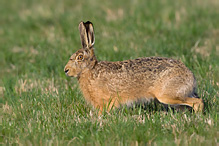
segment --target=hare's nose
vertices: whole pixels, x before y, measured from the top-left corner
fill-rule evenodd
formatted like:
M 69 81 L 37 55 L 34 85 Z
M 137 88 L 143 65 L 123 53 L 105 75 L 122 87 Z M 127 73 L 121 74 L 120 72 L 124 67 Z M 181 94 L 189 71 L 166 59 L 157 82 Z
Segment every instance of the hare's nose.
M 69 67 L 65 66 L 64 71 L 66 75 L 69 71 Z
M 69 69 L 65 69 L 65 71 L 64 69 L 65 73 L 68 73 Z

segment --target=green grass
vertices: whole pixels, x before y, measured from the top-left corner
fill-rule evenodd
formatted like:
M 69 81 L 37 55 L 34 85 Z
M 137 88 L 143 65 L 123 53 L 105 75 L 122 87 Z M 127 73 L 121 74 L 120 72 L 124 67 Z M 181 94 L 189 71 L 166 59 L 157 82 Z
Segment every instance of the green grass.
M 219 69 L 219 4 L 217 0 L 186 0 L 182 1 L 168 0 L 154 0 L 110 1 L 94 0 L 73 2 L 75 1 L 41 0 L 36 1 L 30 0 L 1 0 L 0 5 L 0 103 L 0 144 L 47 144 L 60 145 L 64 144 L 119 145 L 155 144 L 160 145 L 218 145 L 218 123 Z M 65 76 L 63 69 L 69 58 L 80 46 L 80 41 L 78 25 L 81 20 L 85 21 L 89 20 L 94 23 L 96 42 L 96 55 L 98 59 L 112 61 L 130 59 L 146 56 L 157 56 L 170 57 L 182 60 L 193 72 L 197 79 L 199 96 L 204 100 L 205 104 L 204 114 L 195 114 L 188 111 L 182 112 L 164 111 L 162 106 L 151 103 L 144 109 L 138 107 L 117 109 L 98 117 L 96 110 L 86 103 L 78 88 L 77 80 Z

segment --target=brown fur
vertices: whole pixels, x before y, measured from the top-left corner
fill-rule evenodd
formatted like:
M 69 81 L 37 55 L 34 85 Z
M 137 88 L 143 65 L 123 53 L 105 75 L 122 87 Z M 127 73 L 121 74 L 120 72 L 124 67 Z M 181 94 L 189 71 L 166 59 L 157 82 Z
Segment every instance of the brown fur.
M 94 45 L 94 34 L 92 22 L 83 23 L 82 21 L 79 25 L 80 34 L 81 38 L 82 48 L 72 55 L 64 70 L 68 76 L 78 77 L 80 88 L 86 100 L 102 112 L 103 108 L 107 106 L 109 111 L 113 107 L 119 107 L 120 104 L 128 104 L 135 101 L 156 99 L 162 103 L 173 105 L 186 105 L 192 107 L 196 111 L 202 111 L 204 106 L 203 101 L 195 96 L 196 81 L 192 72 L 180 61 L 168 58 L 158 57 L 154 57 L 140 58 L 133 60 L 119 61 L 115 62 L 99 61 L 95 57 L 93 45 Z M 82 59 L 77 56 L 83 56 Z

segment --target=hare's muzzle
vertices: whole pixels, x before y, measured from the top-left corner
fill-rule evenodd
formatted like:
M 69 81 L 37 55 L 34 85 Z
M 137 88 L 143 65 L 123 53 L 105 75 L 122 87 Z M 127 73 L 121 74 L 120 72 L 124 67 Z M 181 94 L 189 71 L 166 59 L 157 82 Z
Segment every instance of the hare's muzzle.
M 68 69 L 66 69 L 65 72 L 66 73 L 70 70 Z
M 64 69 L 66 76 L 69 71 L 69 69 Z

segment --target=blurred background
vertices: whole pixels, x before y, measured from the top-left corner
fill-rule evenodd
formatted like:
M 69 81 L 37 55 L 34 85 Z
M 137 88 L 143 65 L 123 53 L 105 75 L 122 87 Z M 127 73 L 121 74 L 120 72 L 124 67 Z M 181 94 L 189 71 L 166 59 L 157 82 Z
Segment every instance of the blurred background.
M 120 60 L 146 56 L 160 56 L 171 57 L 181 59 L 188 65 L 192 65 L 197 56 L 204 62 L 213 56 L 214 60 L 218 58 L 218 46 L 217 42 L 218 36 L 218 2 L 215 0 L 203 0 L 185 1 L 161 0 L 147 1 L 141 0 L 119 1 L 103 1 L 99 0 L 81 1 L 68 1 L 50 0 L 46 1 L 22 0 L 23 1 L 11 0 L 9 1 L 3 0 L 0 3 L 1 7 L 0 18 L 0 48 L 1 76 L 8 76 L 35 73 L 38 75 L 46 75 L 50 76 L 52 72 L 56 75 L 60 76 L 65 75 L 61 71 L 71 54 L 81 47 L 80 44 L 78 25 L 80 21 L 89 21 L 93 22 L 95 28 L 96 44 L 96 53 L 99 60 Z

